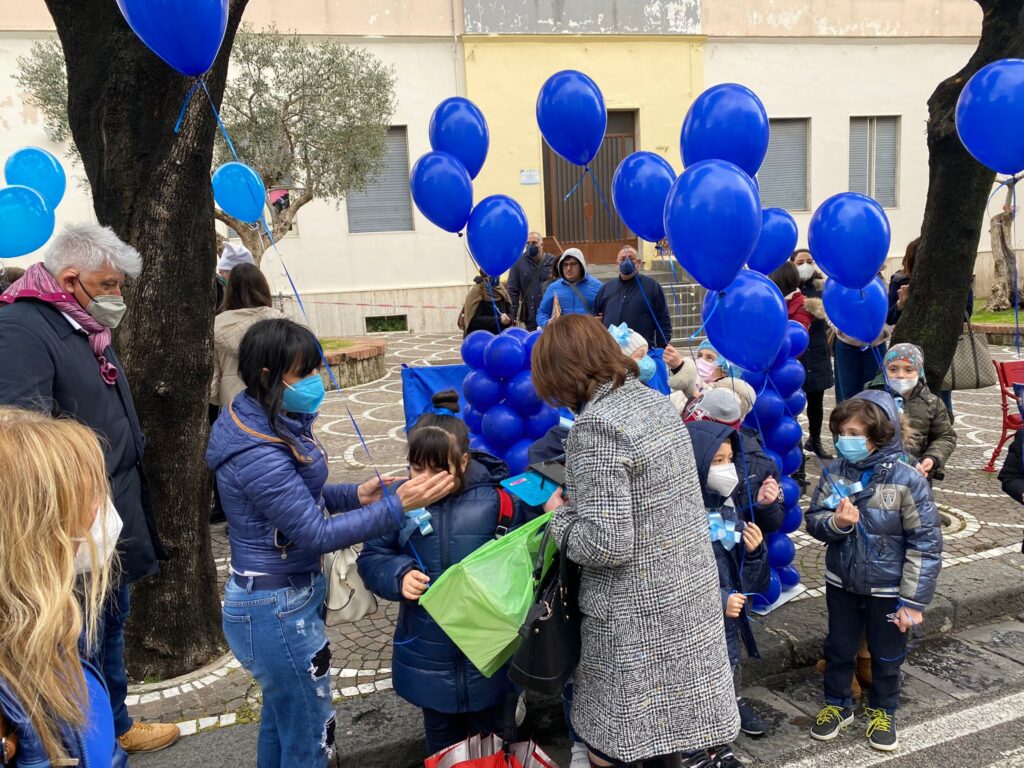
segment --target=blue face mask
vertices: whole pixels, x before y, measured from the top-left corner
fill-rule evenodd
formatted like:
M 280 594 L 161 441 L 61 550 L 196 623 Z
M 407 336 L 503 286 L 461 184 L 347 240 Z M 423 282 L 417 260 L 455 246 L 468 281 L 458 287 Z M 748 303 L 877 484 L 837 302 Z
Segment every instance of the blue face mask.
M 635 266 L 630 259 L 625 259 L 619 266 L 619 270 L 622 275 L 627 276 L 632 275 L 636 272 Z
M 649 355 L 645 355 L 638 363 L 640 381 L 644 383 L 648 382 L 655 374 L 657 369 L 655 362 Z
M 286 385 L 282 398 L 282 408 L 285 412 L 309 414 L 315 413 L 319 410 L 326 393 L 321 377 L 318 373 L 314 373 L 292 385 Z
M 836 448 L 841 456 L 854 463 L 858 463 L 869 457 L 871 452 L 868 448 L 866 437 L 860 436 L 841 436 L 836 441 Z

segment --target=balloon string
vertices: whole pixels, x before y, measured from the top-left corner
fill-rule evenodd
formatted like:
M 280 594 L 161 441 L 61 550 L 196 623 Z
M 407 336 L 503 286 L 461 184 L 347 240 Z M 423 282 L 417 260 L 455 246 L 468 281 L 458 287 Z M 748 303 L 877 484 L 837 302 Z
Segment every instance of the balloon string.
M 681 303 L 676 291 L 676 284 L 679 282 L 674 262 L 674 256 L 669 261 L 673 276 L 673 283 L 670 283 L 670 290 L 672 294 L 675 307 L 681 310 Z M 666 260 L 665 253 L 665 249 L 659 244 L 655 244 L 655 249 L 658 255 L 661 260 Z
M 703 319 L 701 324 L 697 330 L 689 338 L 689 340 L 695 340 L 700 337 L 706 326 L 717 310 L 721 302 L 722 297 L 720 293 L 707 317 Z
M 871 346 L 870 348 L 873 354 L 881 372 L 886 385 L 889 390 L 894 392 L 895 390 L 888 375 L 884 361 L 879 351 L 877 346 Z
M 174 127 L 174 134 L 177 135 L 180 131 L 187 108 L 189 105 L 193 96 L 200 85 L 201 80 L 197 79 L 196 83 L 189 90 L 184 100 Z
M 565 195 L 563 198 L 563 202 L 565 202 L 575 193 L 582 183 L 586 177 L 590 170 L 589 166 L 586 166 L 578 181 L 574 185 Z
M 657 329 L 664 341 L 666 346 L 670 345 L 671 341 L 666 335 L 658 320 L 656 315 L 643 287 L 638 278 L 634 278 L 637 284 L 637 288 L 644 300 L 651 317 Z
M 1015 175 L 1010 186 L 1012 198 L 1011 207 L 1011 241 L 1010 245 L 1013 256 L 1014 276 L 1014 306 L 1015 328 L 1015 339 L 1016 349 L 1018 360 L 1021 356 L 1021 333 L 1019 311 L 1019 299 L 1018 276 L 1016 245 L 1016 186 L 1017 178 Z
M 592 183 L 603 205 L 610 220 L 614 218 L 610 207 L 601 187 L 589 165 L 586 168 L 585 174 L 589 174 Z

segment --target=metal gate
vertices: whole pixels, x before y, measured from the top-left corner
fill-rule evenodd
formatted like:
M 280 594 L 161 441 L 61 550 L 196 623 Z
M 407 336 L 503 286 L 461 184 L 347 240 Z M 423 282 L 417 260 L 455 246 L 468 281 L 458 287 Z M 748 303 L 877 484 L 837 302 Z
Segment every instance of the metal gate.
M 544 185 L 547 233 L 565 248 L 578 247 L 590 263 L 599 264 L 613 263 L 621 247 L 628 244 L 637 247 L 637 237 L 626 226 L 615 210 L 611 195 L 612 178 L 620 161 L 635 150 L 635 112 L 630 111 L 609 112 L 605 139 L 590 167 L 593 179 L 583 178 L 583 169 L 568 162 L 556 154 L 545 143 L 544 152 Z M 600 195 L 594 184 L 600 185 Z

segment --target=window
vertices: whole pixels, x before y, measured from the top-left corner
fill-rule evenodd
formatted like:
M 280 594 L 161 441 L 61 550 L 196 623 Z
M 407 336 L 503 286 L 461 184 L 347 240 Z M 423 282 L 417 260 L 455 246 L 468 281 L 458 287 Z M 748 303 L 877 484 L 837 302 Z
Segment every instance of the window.
M 897 189 L 900 117 L 855 117 L 850 119 L 849 190 L 871 196 L 885 208 L 894 208 L 898 206 Z
M 757 175 L 763 207 L 777 207 L 792 211 L 808 211 L 808 145 L 809 119 L 771 119 L 770 124 L 770 141 L 765 159 Z
M 349 233 L 409 231 L 413 229 L 412 205 L 409 184 L 410 172 L 406 126 L 389 128 L 381 172 L 376 178 L 370 181 L 364 191 L 351 193 L 346 197 Z

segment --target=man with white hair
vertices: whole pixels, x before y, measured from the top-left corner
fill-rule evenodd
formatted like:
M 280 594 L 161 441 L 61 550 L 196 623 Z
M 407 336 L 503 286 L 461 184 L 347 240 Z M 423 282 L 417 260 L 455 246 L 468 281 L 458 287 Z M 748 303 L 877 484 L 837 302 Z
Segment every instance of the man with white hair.
M 181 735 L 175 725 L 132 723 L 125 706 L 127 679 L 124 664 L 124 625 L 130 609 L 129 584 L 158 573 L 158 561 L 169 559 L 160 542 L 142 463 L 144 439 L 121 364 L 111 345 L 111 330 L 119 324 L 126 310 L 121 290 L 126 279 L 139 276 L 143 265 L 138 251 L 121 241 L 111 229 L 94 224 L 70 225 L 52 241 L 43 261 L 32 266 L 0 296 L 0 347 L 4 362 L 0 369 L 0 403 L 49 412 L 55 416 L 73 417 L 96 431 L 103 447 L 113 502 L 123 524 L 118 543 L 122 574 L 120 583 L 113 589 L 105 607 L 96 662 L 101 669 L 110 694 L 116 731 L 126 752 L 153 751 L 171 745 Z

